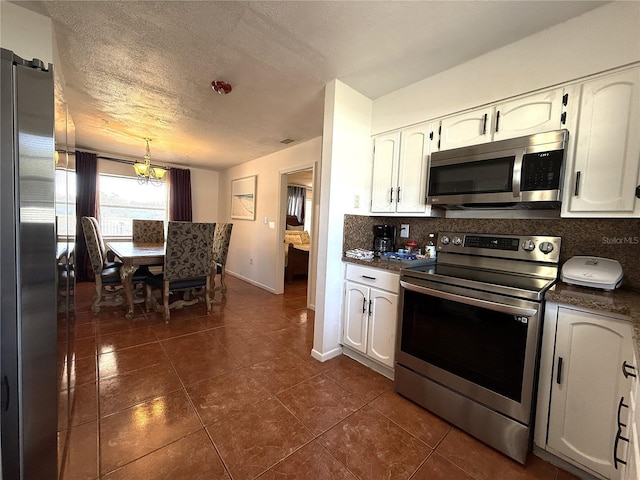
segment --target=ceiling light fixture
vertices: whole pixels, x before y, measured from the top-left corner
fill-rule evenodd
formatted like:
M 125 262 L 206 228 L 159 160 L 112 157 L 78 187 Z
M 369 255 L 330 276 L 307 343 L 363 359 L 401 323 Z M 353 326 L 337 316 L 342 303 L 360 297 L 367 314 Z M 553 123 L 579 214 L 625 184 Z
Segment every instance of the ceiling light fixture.
M 232 90 L 232 86 L 224 81 L 219 81 L 215 80 L 211 82 L 211 88 L 216 92 L 219 94 L 227 94 L 231 92 Z
M 144 163 L 134 163 L 134 167 L 139 184 L 146 184 L 150 183 L 155 186 L 158 186 L 162 184 L 164 175 L 166 174 L 166 169 L 159 167 L 152 167 L 150 161 L 150 150 L 149 146 L 150 138 L 143 138 L 146 142 L 146 153 L 144 157 Z

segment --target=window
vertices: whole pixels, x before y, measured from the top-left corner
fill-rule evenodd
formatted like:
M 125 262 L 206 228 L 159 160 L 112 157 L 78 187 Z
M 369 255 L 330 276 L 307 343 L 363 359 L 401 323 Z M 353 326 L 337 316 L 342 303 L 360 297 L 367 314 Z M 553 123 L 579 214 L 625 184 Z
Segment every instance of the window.
M 135 177 L 121 176 L 109 174 L 99 174 L 99 184 L 98 188 L 101 232 L 104 237 L 132 237 L 132 219 L 167 220 L 167 183 L 158 186 L 146 185 L 140 185 Z
M 62 169 L 55 169 L 55 203 L 56 225 L 56 233 L 59 238 L 74 238 L 76 231 L 76 176 L 74 171 Z

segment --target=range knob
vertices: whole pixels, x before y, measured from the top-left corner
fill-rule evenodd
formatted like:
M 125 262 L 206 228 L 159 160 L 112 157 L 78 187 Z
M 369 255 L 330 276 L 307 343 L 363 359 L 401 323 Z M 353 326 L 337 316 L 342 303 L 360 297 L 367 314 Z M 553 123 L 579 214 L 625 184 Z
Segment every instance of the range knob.
M 453 240 L 453 244 L 457 246 L 462 245 L 463 241 L 462 242 L 462 238 L 458 237 L 454 237 Z
M 449 237 L 445 235 L 446 236 L 442 236 L 440 240 L 443 245 L 447 245 L 451 242 L 450 241 Z
M 535 243 L 534 241 L 529 239 L 529 240 L 524 241 L 522 245 L 522 249 L 529 252 L 533 251 L 535 248 Z
M 543 242 L 539 245 L 539 249 L 542 253 L 546 254 L 551 253 L 554 249 L 554 245 L 550 242 Z

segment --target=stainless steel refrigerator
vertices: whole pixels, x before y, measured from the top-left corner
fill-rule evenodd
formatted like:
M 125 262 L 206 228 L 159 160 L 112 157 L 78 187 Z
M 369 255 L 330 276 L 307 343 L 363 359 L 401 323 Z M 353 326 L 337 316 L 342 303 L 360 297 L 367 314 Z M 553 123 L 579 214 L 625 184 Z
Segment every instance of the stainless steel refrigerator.
M 2 479 L 56 479 L 57 446 L 56 339 L 56 286 L 54 186 L 54 108 L 53 67 L 38 60 L 25 61 L 10 51 L 1 49 L 0 103 L 1 107 L 0 128 L 0 302 L 1 437 Z

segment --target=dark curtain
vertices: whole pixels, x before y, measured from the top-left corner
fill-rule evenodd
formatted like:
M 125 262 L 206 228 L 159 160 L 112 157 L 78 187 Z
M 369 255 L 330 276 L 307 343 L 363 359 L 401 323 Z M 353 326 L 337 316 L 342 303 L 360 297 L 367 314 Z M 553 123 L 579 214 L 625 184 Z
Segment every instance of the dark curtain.
M 288 186 L 288 194 L 287 215 L 296 216 L 300 224 L 304 224 L 305 212 L 306 189 L 302 187 Z
M 169 171 L 170 193 L 169 219 L 173 221 L 192 221 L 192 202 L 191 187 L 190 170 L 186 169 L 172 168 Z
M 76 226 L 75 255 L 77 281 L 93 281 L 94 277 L 87 250 L 84 235 L 82 228 L 81 217 L 86 216 L 92 216 L 97 217 L 97 154 L 76 151 L 75 157 L 76 167 L 76 182 L 77 186 L 76 199 Z

